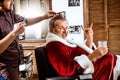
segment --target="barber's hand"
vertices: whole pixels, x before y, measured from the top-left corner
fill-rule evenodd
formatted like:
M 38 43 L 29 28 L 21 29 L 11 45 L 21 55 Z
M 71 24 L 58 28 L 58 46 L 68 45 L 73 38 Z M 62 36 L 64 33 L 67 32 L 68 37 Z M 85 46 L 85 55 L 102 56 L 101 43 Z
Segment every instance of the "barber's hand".
M 24 32 L 26 23 L 24 22 L 21 22 L 14 24 L 14 27 L 13 32 L 17 35 L 22 34 L 20 33 Z
M 92 26 L 93 28 L 93 24 L 92 22 L 88 28 L 86 28 L 82 26 L 81 26 L 86 36 L 93 36 L 93 31 Z
M 56 15 L 56 13 L 54 11 L 50 10 L 48 12 L 43 15 L 44 19 L 47 19 L 52 17 Z
M 93 51 L 93 53 L 88 56 L 90 60 L 95 61 L 98 59 L 99 59 L 108 53 L 108 47 L 101 47 L 97 48 L 97 49 Z

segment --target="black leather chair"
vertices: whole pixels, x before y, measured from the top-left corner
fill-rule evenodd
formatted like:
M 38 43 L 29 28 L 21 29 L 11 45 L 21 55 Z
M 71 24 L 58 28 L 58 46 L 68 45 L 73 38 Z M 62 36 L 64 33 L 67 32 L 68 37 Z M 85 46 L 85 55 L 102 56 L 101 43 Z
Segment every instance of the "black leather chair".
M 83 80 L 88 79 L 86 80 L 90 79 L 89 80 L 92 78 L 91 74 L 89 75 L 90 74 L 86 75 L 77 75 L 73 77 L 66 77 L 58 76 L 52 66 L 49 62 L 49 60 L 48 60 L 46 51 L 45 46 L 41 46 L 43 47 L 39 47 L 35 48 L 35 53 L 37 68 L 38 72 L 39 80 L 78 80 L 83 79 L 81 80 L 85 79 Z
M 20 44 L 20 63 L 19 68 L 20 74 L 19 78 L 20 76 L 20 80 L 24 78 L 27 80 L 28 80 L 32 77 L 33 71 L 33 59 L 31 59 L 31 55 L 34 54 L 32 52 L 26 53 L 28 54 L 24 56 L 24 53 L 22 44 Z

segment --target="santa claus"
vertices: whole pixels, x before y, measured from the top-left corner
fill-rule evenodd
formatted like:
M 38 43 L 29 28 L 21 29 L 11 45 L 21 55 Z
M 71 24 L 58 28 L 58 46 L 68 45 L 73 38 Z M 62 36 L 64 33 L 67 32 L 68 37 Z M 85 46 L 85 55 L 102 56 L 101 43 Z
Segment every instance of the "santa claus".
M 85 28 L 81 26 L 83 30 L 86 35 L 86 39 L 85 42 L 79 43 L 81 42 L 75 42 L 74 40 L 70 40 L 67 38 L 68 32 L 69 34 L 68 24 L 67 20 L 61 15 L 57 15 L 51 19 L 49 23 L 50 31 L 47 36 L 46 39 L 46 47 L 48 58 L 50 62 L 54 68 L 58 75 L 63 76 L 73 76 L 79 74 L 87 74 L 92 73 L 93 79 L 94 80 L 116 80 L 120 73 L 120 68 L 117 67 L 120 67 L 120 56 L 111 54 L 108 51 L 108 47 L 106 46 L 98 47 L 100 48 L 95 47 L 95 46 L 93 42 L 93 31 L 92 29 L 93 23 L 87 28 Z

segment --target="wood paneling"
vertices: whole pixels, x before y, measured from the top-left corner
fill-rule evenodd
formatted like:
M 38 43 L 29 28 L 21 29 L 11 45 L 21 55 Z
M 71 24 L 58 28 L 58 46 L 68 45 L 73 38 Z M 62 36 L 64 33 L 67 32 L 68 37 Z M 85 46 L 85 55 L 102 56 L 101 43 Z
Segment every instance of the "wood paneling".
M 116 54 L 120 54 L 120 1 L 118 0 L 108 0 L 108 18 L 109 32 L 109 46 L 110 52 Z
M 113 26 L 109 26 L 109 46 L 110 52 L 116 54 L 120 54 L 120 25 L 117 26 L 117 25 Z
M 119 38 L 120 32 L 120 1 L 118 0 L 89 0 L 85 1 L 89 3 L 85 3 L 89 5 L 84 5 L 86 6 L 85 8 L 89 11 L 85 11 L 88 12 L 87 14 L 88 18 L 87 16 L 88 19 L 84 19 L 88 21 L 85 21 L 86 24 L 85 25 L 90 23 L 93 22 L 94 24 L 93 28 L 94 32 L 94 40 L 97 45 L 97 41 L 100 40 L 107 40 L 108 42 L 109 47 L 109 51 L 114 54 L 120 54 L 120 36 Z
M 88 3 L 89 7 L 89 21 L 94 23 L 95 24 L 103 25 L 104 23 L 104 6 L 103 8 L 104 3 L 103 5 L 103 0 L 89 0 L 89 5 Z M 96 27 L 97 27 L 97 26 L 96 25 Z
M 98 41 L 101 40 L 105 40 L 105 28 L 102 26 L 95 25 L 93 26 L 94 34 L 94 41 L 96 45 L 98 45 Z
M 108 14 L 109 18 L 108 16 L 109 20 L 108 18 L 109 22 L 109 25 L 120 25 L 120 1 L 118 0 L 109 0 L 108 5 L 109 5 L 108 8 Z

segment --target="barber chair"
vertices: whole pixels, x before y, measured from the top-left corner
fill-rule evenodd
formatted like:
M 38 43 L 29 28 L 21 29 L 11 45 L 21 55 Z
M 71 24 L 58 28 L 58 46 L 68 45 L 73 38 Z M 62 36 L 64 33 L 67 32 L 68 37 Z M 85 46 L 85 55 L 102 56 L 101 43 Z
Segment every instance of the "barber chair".
M 33 60 L 31 58 L 32 52 L 30 52 L 26 55 L 24 57 L 23 48 L 21 44 L 20 45 L 20 65 L 19 65 L 20 77 L 19 75 L 20 79 L 24 79 L 25 78 L 27 80 L 28 80 L 32 77 L 33 67 Z
M 92 79 L 92 75 L 91 74 L 85 75 L 77 75 L 73 77 L 65 77 L 57 75 L 55 71 L 49 61 L 47 57 L 47 55 L 46 51 L 45 46 L 40 46 L 42 47 L 36 47 L 35 49 L 35 53 L 37 68 L 38 72 L 39 80 L 87 80 L 85 79 L 89 80 Z

